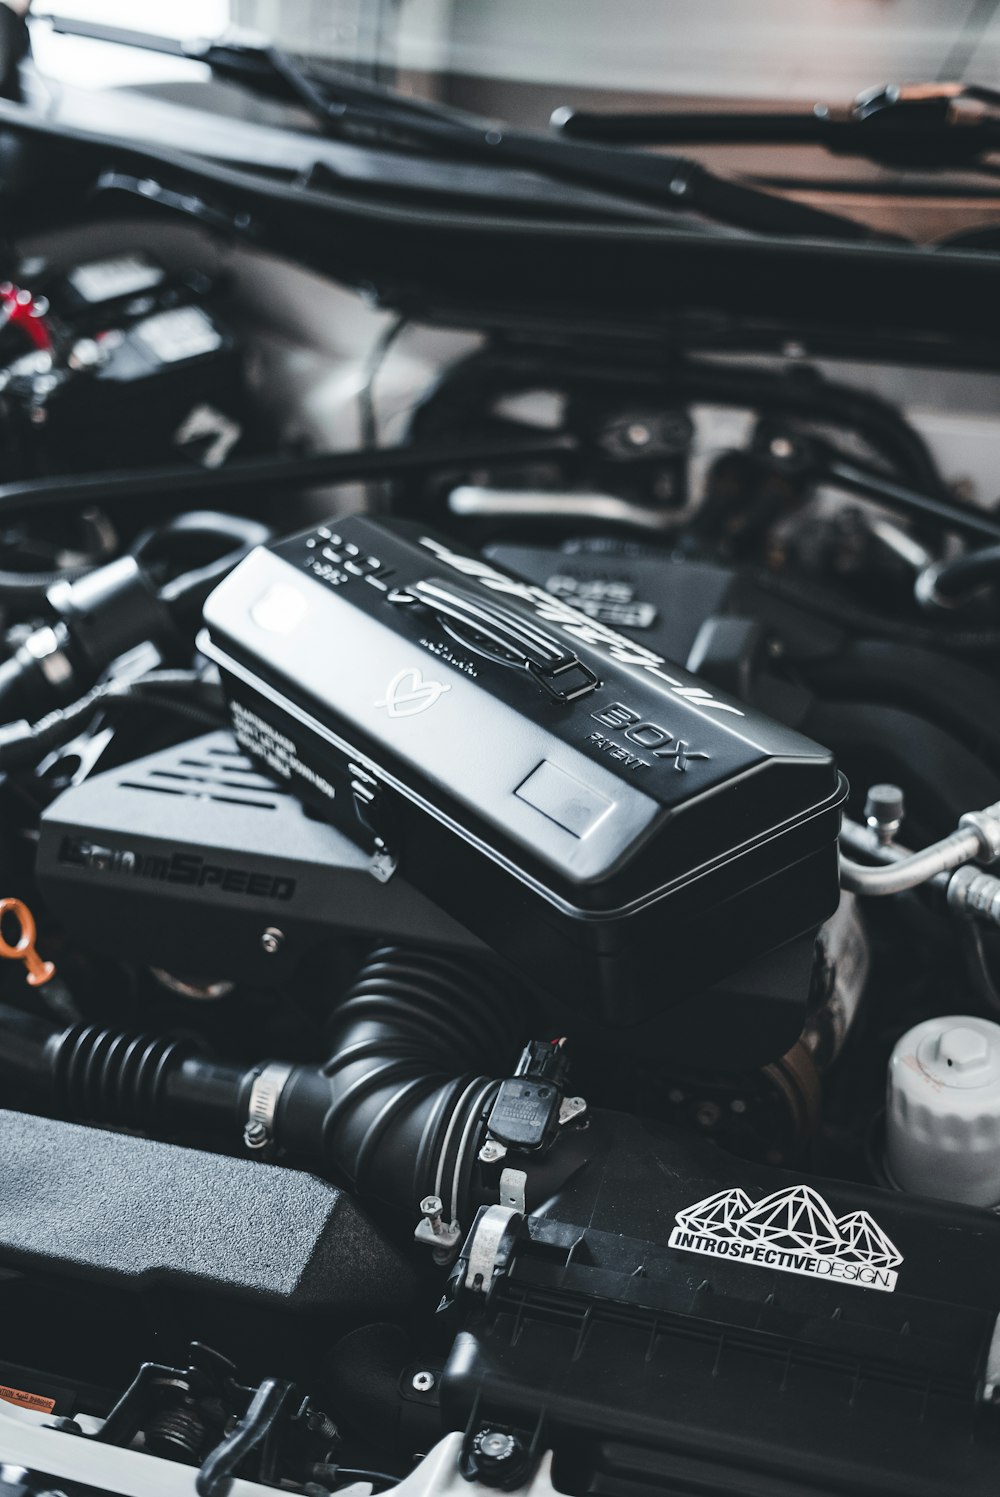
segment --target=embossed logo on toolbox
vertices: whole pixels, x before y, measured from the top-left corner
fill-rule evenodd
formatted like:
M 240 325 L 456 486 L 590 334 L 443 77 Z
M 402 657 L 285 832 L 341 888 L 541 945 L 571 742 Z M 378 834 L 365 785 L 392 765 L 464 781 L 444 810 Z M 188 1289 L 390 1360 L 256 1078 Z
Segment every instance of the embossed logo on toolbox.
M 386 709 L 388 716 L 394 718 L 414 716 L 433 706 L 450 687 L 447 683 L 425 680 L 419 668 L 411 667 L 399 671 L 388 684 L 384 697 L 373 704 L 377 707 Z

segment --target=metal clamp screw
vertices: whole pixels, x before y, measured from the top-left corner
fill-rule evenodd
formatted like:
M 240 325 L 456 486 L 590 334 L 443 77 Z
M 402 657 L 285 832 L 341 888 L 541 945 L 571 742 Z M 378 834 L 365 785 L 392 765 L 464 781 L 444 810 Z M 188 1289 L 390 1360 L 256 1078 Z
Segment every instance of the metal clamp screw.
M 278 1104 L 283 1090 L 294 1068 L 290 1065 L 282 1063 L 268 1063 L 254 1079 L 250 1093 L 247 1119 L 243 1136 L 245 1147 L 258 1152 L 273 1141 L 273 1126 Z
M 262 1123 L 254 1121 L 246 1124 L 243 1137 L 246 1147 L 256 1150 L 266 1147 L 270 1140 L 268 1132 Z
M 444 1207 L 441 1198 L 435 1195 L 430 1195 L 423 1198 L 420 1203 L 421 1218 L 414 1231 L 415 1241 L 432 1248 L 436 1263 L 445 1264 L 451 1261 L 461 1242 L 462 1231 L 458 1221 L 446 1222 L 443 1215 Z
M 420 1209 L 422 1217 L 429 1221 L 432 1228 L 439 1236 L 444 1229 L 443 1216 L 443 1203 L 440 1197 L 433 1195 L 428 1195 L 421 1200 Z

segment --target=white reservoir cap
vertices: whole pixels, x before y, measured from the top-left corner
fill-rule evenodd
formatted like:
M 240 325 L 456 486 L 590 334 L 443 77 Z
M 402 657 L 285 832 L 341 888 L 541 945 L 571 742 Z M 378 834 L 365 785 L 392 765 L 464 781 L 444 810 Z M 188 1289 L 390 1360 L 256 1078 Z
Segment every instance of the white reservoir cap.
M 907 1032 L 897 1043 L 889 1063 L 886 1121 L 887 1166 L 894 1184 L 907 1191 L 988 1208 L 1000 1204 L 1000 1024 L 969 1015 L 931 1018 Z

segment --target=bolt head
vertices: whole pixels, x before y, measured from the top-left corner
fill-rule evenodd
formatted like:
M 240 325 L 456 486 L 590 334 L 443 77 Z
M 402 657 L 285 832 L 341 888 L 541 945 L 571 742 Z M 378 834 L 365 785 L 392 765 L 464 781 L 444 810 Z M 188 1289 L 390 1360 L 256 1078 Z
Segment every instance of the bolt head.
M 285 938 L 283 931 L 275 927 L 268 927 L 261 935 L 261 947 L 266 954 L 272 955 L 277 953 L 283 945 Z
M 514 1436 L 505 1432 L 486 1429 L 479 1432 L 474 1443 L 476 1453 L 491 1464 L 500 1464 L 510 1459 L 517 1453 L 518 1443 Z
M 421 1200 L 420 1205 L 421 1215 L 428 1218 L 439 1217 L 443 1212 L 443 1203 L 440 1197 L 433 1195 L 428 1195 Z
M 246 1147 L 254 1149 L 262 1148 L 268 1141 L 268 1131 L 260 1121 L 253 1121 L 246 1124 L 244 1131 L 244 1140 Z
M 427 1393 L 433 1390 L 436 1384 L 436 1378 L 433 1372 L 426 1370 L 421 1370 L 414 1374 L 411 1380 L 411 1385 L 414 1391 L 421 1393 Z

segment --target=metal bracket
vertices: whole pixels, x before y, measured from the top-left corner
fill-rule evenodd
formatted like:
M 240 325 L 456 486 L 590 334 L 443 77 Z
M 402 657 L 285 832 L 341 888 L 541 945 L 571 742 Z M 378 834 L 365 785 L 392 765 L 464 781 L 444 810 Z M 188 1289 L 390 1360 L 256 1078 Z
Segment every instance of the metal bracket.
M 527 1175 L 524 1170 L 507 1167 L 502 1171 L 500 1179 L 500 1201 L 501 1205 L 512 1209 L 522 1215 L 526 1213 L 526 1195 Z
M 587 1111 L 588 1104 L 584 1098 L 579 1096 L 573 1096 L 563 1098 L 560 1107 L 558 1121 L 560 1127 L 581 1119 Z
M 483 1212 L 469 1247 L 468 1265 L 465 1276 L 465 1288 L 484 1294 L 489 1294 L 498 1265 L 500 1249 L 509 1227 L 521 1214 L 511 1207 L 503 1205 L 493 1205 Z

